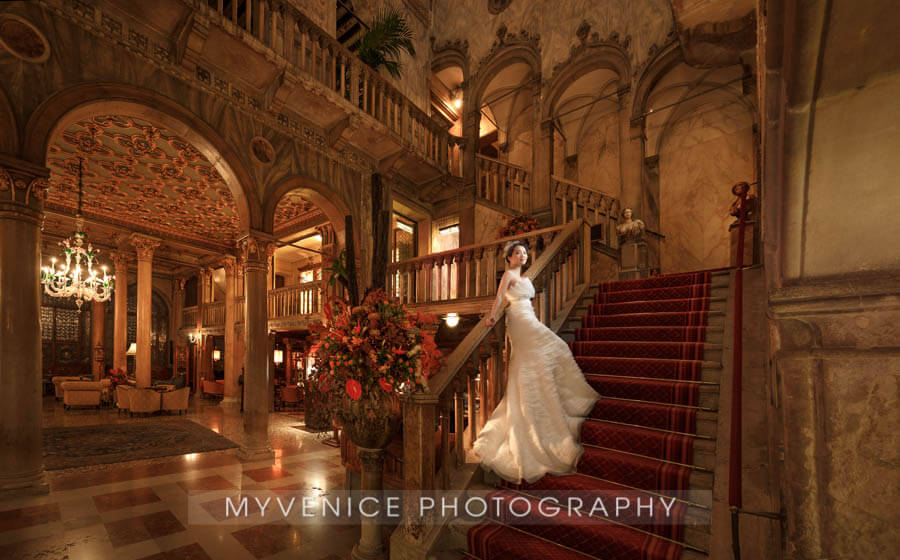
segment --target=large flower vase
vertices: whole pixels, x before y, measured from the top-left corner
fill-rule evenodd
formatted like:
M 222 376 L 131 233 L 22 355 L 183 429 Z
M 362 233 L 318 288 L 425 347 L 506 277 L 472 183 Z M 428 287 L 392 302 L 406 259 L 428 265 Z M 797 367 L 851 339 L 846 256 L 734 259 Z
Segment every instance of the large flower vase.
M 383 473 L 385 448 L 399 428 L 401 418 L 400 413 L 399 402 L 394 395 L 376 387 L 356 400 L 345 396 L 337 414 L 345 434 L 357 448 L 362 470 L 362 495 L 360 499 L 371 496 L 380 502 L 383 485 Z M 353 547 L 352 558 L 356 560 L 382 560 L 386 558 L 381 536 L 381 527 L 376 517 L 361 516 L 361 540 Z

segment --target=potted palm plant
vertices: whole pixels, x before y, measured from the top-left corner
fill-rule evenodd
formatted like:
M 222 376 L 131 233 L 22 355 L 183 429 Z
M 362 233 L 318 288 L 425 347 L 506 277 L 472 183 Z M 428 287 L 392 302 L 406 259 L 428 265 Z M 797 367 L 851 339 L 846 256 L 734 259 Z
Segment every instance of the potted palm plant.
M 357 54 L 364 63 L 377 71 L 383 68 L 394 78 L 400 78 L 402 67 L 400 60 L 402 53 L 406 52 L 411 56 L 415 56 L 414 35 L 404 15 L 394 7 L 389 6 L 380 10 L 368 29 L 360 39 Z

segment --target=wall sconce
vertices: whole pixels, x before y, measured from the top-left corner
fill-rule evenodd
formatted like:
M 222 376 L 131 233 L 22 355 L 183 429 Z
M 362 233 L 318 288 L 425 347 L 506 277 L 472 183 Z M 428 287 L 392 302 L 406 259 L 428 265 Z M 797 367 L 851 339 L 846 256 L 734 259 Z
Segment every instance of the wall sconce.
M 213 352 L 213 360 L 215 361 L 219 361 L 221 358 L 221 354 L 220 350 L 216 349 Z
M 294 368 L 298 371 L 302 370 L 302 360 L 297 360 L 296 363 L 296 368 Z
M 136 346 L 136 342 L 132 342 L 126 352 L 126 355 L 130 355 L 132 356 L 136 355 L 137 348 Z
M 458 325 L 460 318 L 457 313 L 451 312 L 446 315 L 444 319 L 448 327 L 454 328 Z
M 274 353 L 274 355 L 273 359 L 274 363 L 279 364 L 283 363 L 284 359 L 284 354 L 282 350 L 278 349 L 275 349 L 273 355 Z
M 194 343 L 197 339 L 197 336 L 192 332 L 188 334 L 188 339 L 190 343 Z

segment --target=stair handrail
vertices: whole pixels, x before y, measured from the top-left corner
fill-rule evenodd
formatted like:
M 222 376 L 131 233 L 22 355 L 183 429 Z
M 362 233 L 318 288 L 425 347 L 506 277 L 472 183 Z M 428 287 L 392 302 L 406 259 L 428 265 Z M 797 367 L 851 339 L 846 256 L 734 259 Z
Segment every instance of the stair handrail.
M 739 513 L 742 507 L 742 335 L 743 291 L 742 286 L 744 245 L 746 220 L 746 203 L 750 185 L 745 182 L 739 182 L 732 187 L 732 193 L 738 197 L 739 212 L 738 217 L 738 234 L 735 263 L 734 298 L 733 350 L 732 361 L 732 380 L 728 486 L 729 492 L 729 509 L 731 514 L 732 548 L 734 559 L 740 560 Z

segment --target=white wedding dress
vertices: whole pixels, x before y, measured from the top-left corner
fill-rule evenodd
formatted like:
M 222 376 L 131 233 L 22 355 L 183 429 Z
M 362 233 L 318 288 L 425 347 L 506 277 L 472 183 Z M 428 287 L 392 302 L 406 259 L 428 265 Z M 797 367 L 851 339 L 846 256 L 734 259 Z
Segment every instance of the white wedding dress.
M 536 292 L 529 278 L 522 278 L 506 290 L 508 331 L 512 349 L 508 369 L 508 381 L 505 395 L 495 410 L 474 444 L 474 451 L 480 457 L 483 467 L 514 483 L 536 481 L 546 474 L 562 475 L 573 473 L 583 450 L 579 442 L 581 426 L 599 396 L 586 381 L 567 344 L 537 319 L 530 300 Z

